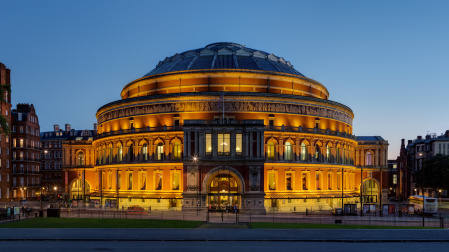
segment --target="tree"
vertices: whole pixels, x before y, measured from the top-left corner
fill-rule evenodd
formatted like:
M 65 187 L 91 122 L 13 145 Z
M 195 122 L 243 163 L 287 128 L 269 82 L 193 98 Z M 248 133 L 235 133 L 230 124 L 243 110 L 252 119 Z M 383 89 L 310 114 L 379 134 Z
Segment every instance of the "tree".
M 427 188 L 431 188 L 435 191 L 438 191 L 440 189 L 449 190 L 449 156 L 447 155 L 438 154 L 430 158 L 425 161 L 422 170 L 418 172 L 417 177 L 417 184 L 421 187 Z

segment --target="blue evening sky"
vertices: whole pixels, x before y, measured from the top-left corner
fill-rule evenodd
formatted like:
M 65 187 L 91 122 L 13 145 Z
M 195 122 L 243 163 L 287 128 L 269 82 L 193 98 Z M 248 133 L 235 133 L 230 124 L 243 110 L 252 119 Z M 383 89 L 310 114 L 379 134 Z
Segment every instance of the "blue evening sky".
M 380 135 L 389 141 L 389 159 L 395 159 L 399 152 L 401 138 L 413 139 L 428 132 L 440 134 L 449 128 L 448 104 L 449 20 L 449 1 L 253 1 L 12 1 L 0 0 L 0 61 L 12 70 L 12 103 L 33 103 L 40 119 L 41 131 L 51 131 L 54 124 L 70 123 L 74 129 L 92 129 L 97 109 L 107 103 L 120 99 L 120 91 L 128 83 L 152 70 L 159 61 L 176 53 L 205 46 L 210 43 L 225 41 L 234 42 L 281 56 L 292 63 L 301 73 L 324 84 L 330 92 L 330 99 L 348 105 L 355 112 L 354 135 Z

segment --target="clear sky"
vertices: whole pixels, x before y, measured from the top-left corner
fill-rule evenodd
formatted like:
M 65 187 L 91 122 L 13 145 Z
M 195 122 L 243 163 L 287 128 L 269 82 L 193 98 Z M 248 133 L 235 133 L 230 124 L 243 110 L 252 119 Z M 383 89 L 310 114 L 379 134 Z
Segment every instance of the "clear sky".
M 0 1 L 0 61 L 12 70 L 12 103 L 33 103 L 40 120 L 41 131 L 51 131 L 54 124 L 70 123 L 74 129 L 92 129 L 97 109 L 107 103 L 120 99 L 120 91 L 128 83 L 152 70 L 160 60 L 186 50 L 199 48 L 214 42 L 235 42 L 280 56 L 291 62 L 301 73 L 324 84 L 330 92 L 330 99 L 348 105 L 355 112 L 354 135 L 379 135 L 389 141 L 389 159 L 395 159 L 399 152 L 401 138 L 413 139 L 428 132 L 440 134 L 449 128 L 448 104 L 449 26 L 449 1 L 337 1 L 333 0 L 325 1 L 152 1 Z

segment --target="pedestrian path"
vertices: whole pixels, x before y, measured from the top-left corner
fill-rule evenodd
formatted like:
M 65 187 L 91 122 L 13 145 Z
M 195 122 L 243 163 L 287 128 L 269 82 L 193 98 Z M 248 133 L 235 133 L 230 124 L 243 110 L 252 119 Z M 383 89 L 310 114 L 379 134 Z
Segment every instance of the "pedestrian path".
M 248 223 L 203 223 L 197 228 L 200 229 L 248 229 L 250 228 Z

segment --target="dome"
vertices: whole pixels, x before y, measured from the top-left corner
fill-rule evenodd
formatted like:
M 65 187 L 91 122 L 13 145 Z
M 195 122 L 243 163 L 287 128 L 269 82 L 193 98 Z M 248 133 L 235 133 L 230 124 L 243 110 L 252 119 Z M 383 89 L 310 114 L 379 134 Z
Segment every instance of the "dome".
M 285 73 L 305 77 L 305 76 L 295 69 L 289 62 L 284 60 L 284 58 L 276 56 L 260 50 L 252 49 L 236 43 L 222 42 L 207 45 L 202 48 L 186 51 L 182 53 L 176 54 L 171 57 L 167 57 L 164 61 L 160 61 L 156 67 L 143 77 L 171 72 L 203 69 L 229 69 L 269 71 Z

